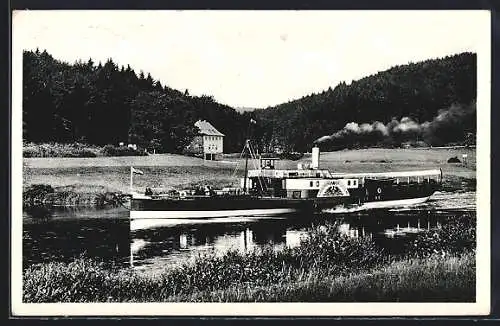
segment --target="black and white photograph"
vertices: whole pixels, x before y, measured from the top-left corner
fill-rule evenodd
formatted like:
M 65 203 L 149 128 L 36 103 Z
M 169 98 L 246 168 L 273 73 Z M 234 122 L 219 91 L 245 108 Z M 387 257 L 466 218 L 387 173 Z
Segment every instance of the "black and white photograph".
M 491 39 L 489 10 L 314 11 L 158 10 L 17 10 L 12 15 L 12 175 L 11 258 L 12 314 L 21 316 L 98 315 L 140 316 L 177 315 L 363 316 L 482 315 L 490 313 L 490 121 Z

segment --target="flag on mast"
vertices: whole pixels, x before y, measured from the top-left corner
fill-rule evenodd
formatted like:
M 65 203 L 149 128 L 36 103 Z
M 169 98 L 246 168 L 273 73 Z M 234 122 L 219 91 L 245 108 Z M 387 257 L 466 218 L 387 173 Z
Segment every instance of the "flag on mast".
M 144 172 L 140 170 L 133 167 L 131 167 L 132 173 L 139 174 L 139 175 L 143 175 L 144 173 Z

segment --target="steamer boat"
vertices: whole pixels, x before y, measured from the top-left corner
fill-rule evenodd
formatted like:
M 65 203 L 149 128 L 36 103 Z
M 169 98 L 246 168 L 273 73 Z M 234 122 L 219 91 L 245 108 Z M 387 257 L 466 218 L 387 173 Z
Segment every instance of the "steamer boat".
M 413 205 L 425 202 L 440 188 L 443 178 L 441 169 L 418 171 L 371 173 L 331 173 L 328 169 L 320 169 L 320 152 L 318 147 L 312 148 L 312 159 L 310 164 L 299 163 L 296 169 L 278 169 L 278 157 L 256 157 L 249 140 L 245 146 L 247 154 L 245 161 L 245 177 L 243 177 L 239 188 L 226 188 L 215 190 L 209 187 L 176 191 L 167 195 L 154 195 L 150 192 L 145 194 L 132 193 L 130 218 L 135 219 L 171 219 L 219 217 L 276 215 L 291 213 L 316 213 L 327 212 L 332 213 L 371 209 Z M 248 169 L 248 156 L 260 162 L 254 169 Z M 131 188 L 133 172 L 131 167 Z

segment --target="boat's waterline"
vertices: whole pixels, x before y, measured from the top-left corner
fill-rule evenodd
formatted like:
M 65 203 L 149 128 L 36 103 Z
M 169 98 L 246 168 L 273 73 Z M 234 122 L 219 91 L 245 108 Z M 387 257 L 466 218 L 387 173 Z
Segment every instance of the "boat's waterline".
M 324 208 L 323 212 L 328 213 L 341 213 L 361 211 L 363 210 L 378 209 L 409 206 L 421 204 L 429 200 L 430 196 L 425 197 L 413 198 L 397 200 L 379 201 L 367 202 L 357 206 L 352 207 L 348 207 L 340 206 L 335 208 L 325 209 Z
M 288 214 L 298 211 L 294 208 L 267 208 L 265 209 L 252 209 L 230 210 L 187 210 L 181 211 L 177 210 L 167 211 L 143 211 L 139 210 L 135 211 L 134 210 L 130 211 L 130 217 L 132 220 L 137 219 L 181 219 L 204 218 L 230 217 L 245 216 L 262 216 Z
M 268 208 L 264 209 L 251 209 L 229 210 L 182 210 L 148 211 L 134 210 L 130 211 L 130 218 L 133 222 L 135 220 L 164 219 L 176 219 L 174 220 L 185 219 L 212 218 L 251 216 L 273 216 L 294 213 L 298 212 L 296 208 Z M 364 210 L 375 209 L 410 206 L 421 204 L 429 200 L 430 196 L 423 197 L 395 200 L 367 202 L 357 206 L 346 207 L 340 205 L 334 208 L 322 209 L 326 213 L 341 213 Z

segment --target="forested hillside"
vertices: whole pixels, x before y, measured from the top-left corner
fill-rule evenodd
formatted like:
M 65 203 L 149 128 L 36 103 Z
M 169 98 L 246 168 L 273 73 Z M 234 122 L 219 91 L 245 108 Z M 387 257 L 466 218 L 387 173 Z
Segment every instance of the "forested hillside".
M 476 55 L 472 53 L 463 53 L 458 55 L 395 67 L 353 82 L 349 85 L 343 83 L 317 94 L 312 94 L 290 102 L 255 112 L 257 120 L 262 122 L 259 132 L 263 142 L 271 146 L 283 146 L 288 150 L 302 151 L 308 149 L 317 139 L 324 150 L 357 146 L 372 146 L 377 145 L 390 146 L 399 145 L 405 141 L 423 141 L 432 145 L 441 145 L 454 142 L 462 142 L 476 131 Z
M 208 120 L 225 135 L 224 146 L 225 152 L 240 152 L 247 134 L 250 116 L 258 122 L 253 128 L 253 136 L 261 150 L 271 150 L 278 147 L 288 151 L 306 151 L 315 143 L 319 143 L 323 150 L 369 146 L 398 146 L 405 142 L 423 142 L 433 145 L 473 142 L 476 129 L 476 54 L 468 53 L 395 67 L 348 84 L 343 82 L 333 88 L 273 107 L 240 113 L 228 106 L 218 103 L 210 96 L 190 96 L 187 90 L 179 91 L 163 85 L 149 74 L 137 73 L 129 67 L 119 67 L 110 59 L 103 65 L 90 61 L 71 64 L 58 61 L 46 52 L 24 51 L 23 80 L 23 137 L 25 141 L 70 143 L 79 142 L 100 145 L 128 142 L 159 152 L 182 152 L 195 133 L 194 122 L 199 119 Z

